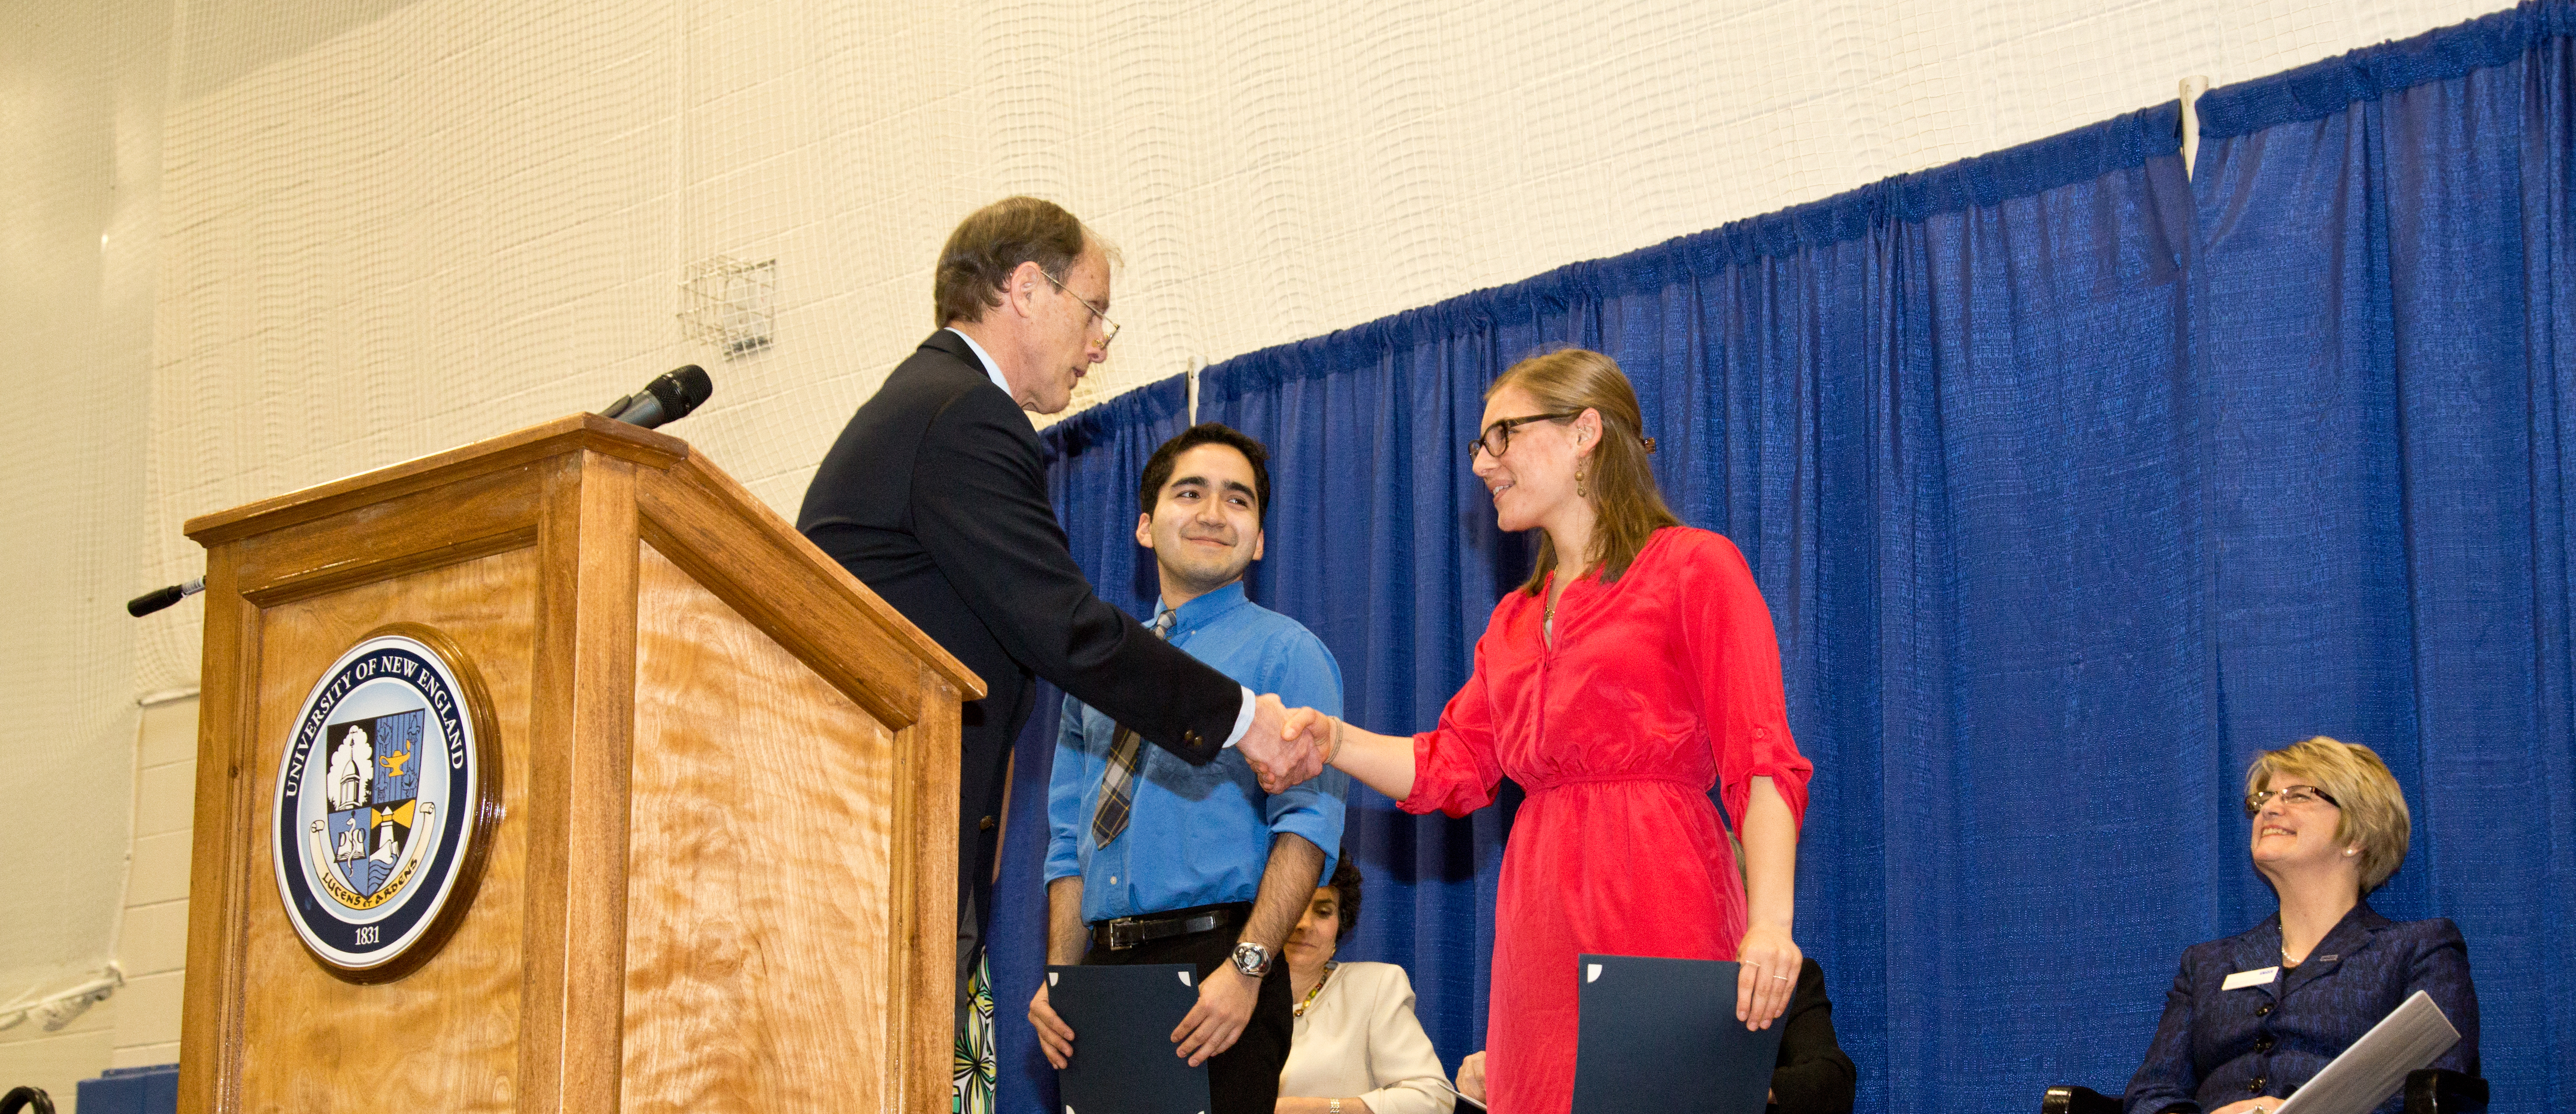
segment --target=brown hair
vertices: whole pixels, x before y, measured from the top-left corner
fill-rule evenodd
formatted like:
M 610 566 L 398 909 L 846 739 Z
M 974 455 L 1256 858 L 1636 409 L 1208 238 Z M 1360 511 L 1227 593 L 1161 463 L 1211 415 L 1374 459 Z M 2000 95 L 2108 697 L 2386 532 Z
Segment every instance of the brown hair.
M 1682 525 L 1661 496 L 1647 458 L 1655 444 L 1643 434 L 1641 410 L 1629 381 L 1613 358 L 1591 350 L 1567 348 L 1522 359 L 1493 382 L 1484 393 L 1488 400 L 1508 386 L 1530 393 L 1544 412 L 1599 411 L 1603 437 L 1591 456 L 1586 484 L 1596 514 L 1591 557 L 1598 563 L 1604 583 L 1616 583 L 1659 528 Z M 1521 590 L 1536 596 L 1559 561 L 1551 539 L 1541 530 L 1537 563 Z
M 2319 735 L 2280 749 L 2260 752 L 2247 771 L 2247 794 L 2270 788 L 2273 782 L 2311 784 L 2336 799 L 2338 815 L 2336 842 L 2358 845 L 2361 888 L 2364 895 L 2379 887 L 2400 865 L 2410 844 L 2411 818 L 2400 787 L 2384 761 L 2370 748 Z
M 1003 305 L 1001 294 L 1018 265 L 1031 261 L 1060 282 L 1089 246 L 1114 255 L 1114 250 L 1093 235 L 1079 219 L 1055 203 L 1027 196 L 1014 196 L 995 202 L 968 216 L 951 234 L 940 253 L 934 276 L 935 317 L 940 328 L 958 321 L 979 322 L 987 309 Z

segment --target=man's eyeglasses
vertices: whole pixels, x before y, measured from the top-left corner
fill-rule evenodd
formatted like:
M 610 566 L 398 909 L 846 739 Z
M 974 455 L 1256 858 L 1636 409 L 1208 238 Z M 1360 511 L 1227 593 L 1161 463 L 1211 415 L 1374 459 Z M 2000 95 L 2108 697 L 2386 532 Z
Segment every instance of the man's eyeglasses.
M 1519 426 L 1540 421 L 1571 419 L 1580 415 L 1582 411 L 1574 411 L 1542 414 L 1499 420 L 1486 427 L 1480 435 L 1470 441 L 1467 449 L 1471 465 L 1479 448 L 1497 459 L 1507 451 L 1513 429 Z
M 1041 268 L 1041 273 L 1050 279 L 1059 291 L 1081 303 L 1100 323 L 1104 332 L 1101 345 L 1105 350 L 1119 332 L 1119 326 L 1097 305 L 1070 290 L 1060 279 Z
M 2277 790 L 2261 790 L 2247 794 L 2244 799 L 2245 810 L 2248 817 L 2256 816 L 2263 806 L 2275 797 L 2292 806 L 2305 806 L 2321 801 L 2338 809 L 2340 805 L 2333 797 L 2322 790 L 2309 785 L 2290 785 Z

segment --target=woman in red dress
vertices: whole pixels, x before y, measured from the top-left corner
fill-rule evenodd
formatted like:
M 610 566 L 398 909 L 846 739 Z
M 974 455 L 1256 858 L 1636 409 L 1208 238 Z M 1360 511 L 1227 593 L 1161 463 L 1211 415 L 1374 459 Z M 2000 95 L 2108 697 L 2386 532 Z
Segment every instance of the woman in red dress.
M 1733 1013 L 1751 1028 L 1767 1027 L 1787 1004 L 1803 957 L 1791 934 L 1796 842 L 1811 770 L 1787 730 L 1775 628 L 1740 554 L 1724 536 L 1680 525 L 1655 488 L 1635 394 L 1613 360 L 1594 351 L 1564 350 L 1521 361 L 1492 385 L 1470 463 L 1492 493 L 1501 529 L 1545 531 L 1531 580 L 1499 601 L 1475 649 L 1473 673 L 1430 732 L 1408 738 L 1377 735 L 1301 710 L 1285 726 L 1291 739 L 1315 724 L 1329 762 L 1416 812 L 1462 815 L 1492 803 L 1500 778 L 1511 776 L 1528 794 L 1513 823 L 1499 879 L 1485 1071 L 1494 1110 L 1503 1114 L 1556 1114 L 1570 1109 L 1577 1038 L 1578 953 L 1743 961 Z M 1706 791 L 1719 785 L 1745 851 L 1743 876 Z

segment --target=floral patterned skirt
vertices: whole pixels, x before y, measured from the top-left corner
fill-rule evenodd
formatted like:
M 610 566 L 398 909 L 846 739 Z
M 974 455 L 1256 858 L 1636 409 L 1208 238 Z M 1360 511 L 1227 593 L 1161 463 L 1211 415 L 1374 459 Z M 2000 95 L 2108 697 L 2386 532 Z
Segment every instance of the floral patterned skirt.
M 997 1056 L 994 1043 L 994 1006 L 987 954 L 979 957 L 968 987 L 973 1006 L 969 1027 L 957 1034 L 952 1074 L 954 1114 L 992 1114 L 996 1105 Z

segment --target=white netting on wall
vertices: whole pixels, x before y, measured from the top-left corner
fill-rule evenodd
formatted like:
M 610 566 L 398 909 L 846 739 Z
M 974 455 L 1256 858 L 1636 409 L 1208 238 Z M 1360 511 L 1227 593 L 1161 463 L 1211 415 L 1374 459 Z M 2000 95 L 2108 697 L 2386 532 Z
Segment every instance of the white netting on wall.
M 1124 249 L 1113 314 L 1127 329 L 1076 405 L 1209 361 L 2025 141 L 2173 97 L 2183 75 L 2239 81 L 2500 8 L 2496 1 L 2138 0 L 1914 4 L 1811 0 L 1721 6 L 1642 0 L 1466 6 L 1418 0 L 1256 6 L 1149 0 L 1022 0 L 922 7 L 787 0 L 614 0 L 537 4 L 474 0 L 180 0 L 171 35 L 145 547 L 136 589 L 196 574 L 201 552 L 179 534 L 186 518 L 603 404 L 674 364 L 705 364 L 718 390 L 678 431 L 789 515 L 816 461 L 849 413 L 930 328 L 928 269 L 946 231 L 973 206 L 1018 191 L 1062 201 Z M 718 261 L 767 265 L 767 341 L 733 353 L 725 332 L 691 328 L 692 280 Z M 193 681 L 200 614 L 196 602 L 144 626 L 137 692 Z

